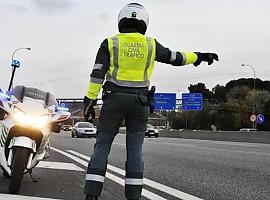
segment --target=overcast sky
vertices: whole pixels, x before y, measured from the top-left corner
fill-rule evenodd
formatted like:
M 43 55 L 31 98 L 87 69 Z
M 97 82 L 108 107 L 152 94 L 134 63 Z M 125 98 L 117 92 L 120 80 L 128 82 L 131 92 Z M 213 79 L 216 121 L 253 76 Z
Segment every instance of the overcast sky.
M 263 80 L 270 80 L 270 0 L 149 0 L 128 1 L 124 0 L 100 0 L 96 1 L 78 0 L 0 0 L 0 87 L 5 90 L 8 86 L 11 70 L 10 65 L 12 53 L 19 47 L 31 47 L 32 51 L 20 50 L 15 54 L 15 58 L 21 61 L 21 67 L 16 73 L 15 81 L 21 83 L 39 79 L 48 81 L 52 86 L 57 97 L 82 98 L 85 94 L 89 80 L 89 75 L 92 69 L 97 51 L 101 42 L 107 37 L 112 36 L 118 32 L 117 25 L 118 14 L 123 5 L 130 2 L 138 2 L 145 6 L 149 12 L 150 20 L 146 35 L 154 37 L 163 45 L 173 50 L 187 51 L 216 52 L 221 60 L 210 67 L 205 63 L 196 68 L 192 65 L 180 67 L 174 67 L 164 64 L 156 63 L 152 77 L 151 84 L 156 86 L 158 92 L 175 92 L 180 93 L 188 91 L 187 87 L 191 84 L 204 83 L 210 89 L 218 84 L 225 85 L 229 80 L 253 77 L 253 70 L 248 67 L 240 67 L 241 63 L 251 64 L 255 69 L 257 77 Z

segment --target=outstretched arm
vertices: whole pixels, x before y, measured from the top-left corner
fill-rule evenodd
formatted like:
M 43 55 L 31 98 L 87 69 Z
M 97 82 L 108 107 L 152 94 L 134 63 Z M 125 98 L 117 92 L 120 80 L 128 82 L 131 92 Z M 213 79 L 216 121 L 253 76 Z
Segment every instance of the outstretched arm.
M 98 51 L 95 62 L 94 66 L 90 75 L 90 80 L 88 86 L 87 92 L 84 98 L 84 116 L 87 121 L 92 122 L 95 117 L 95 113 L 94 108 L 97 102 L 97 97 L 100 92 L 101 89 L 107 72 L 109 67 L 109 58 L 108 43 L 107 39 L 102 42 L 102 43 Z
M 156 61 L 164 63 L 173 65 L 174 66 L 179 66 L 191 64 L 194 64 L 194 66 L 198 66 L 202 61 L 207 62 L 208 62 L 208 66 L 212 64 L 214 60 L 218 61 L 218 55 L 214 53 L 210 53 L 190 52 L 180 52 L 172 51 L 169 49 L 163 46 L 158 42 L 156 40 Z
M 97 53 L 95 62 L 94 66 L 90 75 L 90 80 L 87 91 L 86 96 L 87 97 L 90 99 L 95 100 L 100 92 L 101 89 L 107 72 L 109 67 L 109 57 L 108 42 L 106 38 L 102 43 Z

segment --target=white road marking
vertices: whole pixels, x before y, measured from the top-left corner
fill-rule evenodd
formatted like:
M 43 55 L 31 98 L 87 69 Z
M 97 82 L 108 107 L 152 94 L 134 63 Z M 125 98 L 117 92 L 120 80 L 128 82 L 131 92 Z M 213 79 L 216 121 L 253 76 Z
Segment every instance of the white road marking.
M 56 162 L 40 161 L 38 165 L 36 166 L 40 168 L 55 169 L 65 170 L 78 171 L 86 171 L 81 168 L 77 166 L 73 163 L 70 163 Z
M 270 153 L 258 152 L 252 151 L 254 152 L 250 151 L 235 150 L 229 149 L 214 148 L 208 147 L 197 147 L 200 149 L 208 150 L 212 152 L 219 151 L 225 152 L 236 153 L 251 154 L 265 156 L 270 156 Z
M 166 200 L 166 199 L 149 191 L 144 189 L 142 191 L 142 196 L 144 196 L 149 199 L 154 200 Z M 118 177 L 110 173 L 106 172 L 106 177 L 118 183 L 123 186 L 125 186 L 125 180 Z
M 86 162 L 77 157 L 65 152 L 60 150 L 53 147 L 49 147 L 53 150 L 75 161 L 81 164 L 86 167 L 88 166 L 88 162 Z M 166 200 L 166 199 L 162 197 L 144 189 L 142 191 L 142 196 L 143 196 L 151 200 Z M 118 177 L 110 173 L 106 172 L 106 177 L 114 181 L 123 186 L 125 185 L 125 180 Z
M 257 147 L 269 147 L 269 144 L 261 143 L 256 143 L 248 142 L 250 143 L 244 142 L 227 141 L 206 140 L 194 139 L 174 138 L 175 141 L 180 141 L 195 142 L 195 141 L 198 142 L 196 145 L 200 145 L 199 143 L 217 144 L 232 145 L 246 146 Z
M 254 147 L 258 147 L 259 144 L 250 143 L 238 142 L 222 141 L 203 140 L 199 140 L 199 141 L 204 143 L 208 142 L 212 144 L 224 145 L 235 146 L 239 146 Z M 200 145 L 198 144 L 186 144 L 180 143 L 166 142 L 162 142 L 158 141 L 154 142 L 148 142 L 146 141 L 143 143 L 148 144 L 161 144 L 168 145 L 185 146 L 196 147 Z
M 0 200 L 61 200 L 59 199 L 46 198 L 36 197 L 32 197 L 26 196 L 16 195 L 4 194 L 0 194 Z
M 239 146 L 254 147 L 258 147 L 258 144 L 253 144 L 245 143 L 241 142 L 243 143 L 237 142 L 227 142 L 223 141 L 225 142 L 215 142 L 215 144 L 227 145 L 232 146 Z
M 175 143 L 161 142 L 143 142 L 146 144 L 151 144 L 160 145 L 158 144 L 169 145 L 179 146 L 188 147 L 196 147 L 197 145 L 183 144 Z
M 161 191 L 163 192 L 184 200 L 203 200 L 199 198 L 183 192 L 170 187 L 159 183 L 146 178 L 144 178 L 143 181 L 144 184 Z M 121 175 L 125 176 L 125 171 L 121 169 L 114 166 L 108 164 L 107 167 L 109 169 Z M 77 156 L 89 161 L 90 159 L 90 157 L 80 153 L 76 152 L 72 150 L 66 150 L 69 152 Z
M 65 152 L 60 150 L 53 147 L 50 147 L 50 149 L 51 149 L 67 157 L 68 157 L 73 160 L 77 162 L 86 167 L 88 166 L 88 162 L 85 161 L 80 159 L 81 158 L 77 158 L 77 157 Z
M 144 144 L 148 144 L 161 145 L 159 144 L 164 145 L 172 145 L 176 146 L 191 147 L 196 147 L 196 145 L 182 144 L 174 143 L 160 142 L 144 142 Z M 115 145 L 126 146 L 125 144 L 118 143 L 114 142 L 113 144 Z
M 126 146 L 125 144 L 117 143 L 112 143 L 115 145 Z
M 207 147 L 201 146 L 198 144 L 194 145 L 186 144 L 173 143 L 167 142 L 144 142 L 144 144 L 148 144 L 161 145 L 159 144 L 176 146 L 189 147 L 196 148 L 213 151 L 213 152 L 218 151 L 229 152 L 236 153 L 251 154 L 265 156 L 270 156 L 270 153 L 263 152 L 249 151 L 240 150 L 226 149 L 219 147 Z M 202 140 L 202 142 L 209 142 L 212 144 L 224 145 L 233 146 L 238 146 L 253 147 L 257 147 L 266 144 L 251 144 L 235 142 L 220 142 L 216 141 Z M 123 146 L 125 146 L 125 144 L 118 143 L 114 143 L 112 144 Z

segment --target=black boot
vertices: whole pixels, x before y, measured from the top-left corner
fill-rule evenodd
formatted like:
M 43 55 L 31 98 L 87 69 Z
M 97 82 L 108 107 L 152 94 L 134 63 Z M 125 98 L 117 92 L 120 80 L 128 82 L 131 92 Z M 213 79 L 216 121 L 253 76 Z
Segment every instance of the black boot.
M 98 200 L 98 197 L 94 196 L 86 195 L 86 200 Z

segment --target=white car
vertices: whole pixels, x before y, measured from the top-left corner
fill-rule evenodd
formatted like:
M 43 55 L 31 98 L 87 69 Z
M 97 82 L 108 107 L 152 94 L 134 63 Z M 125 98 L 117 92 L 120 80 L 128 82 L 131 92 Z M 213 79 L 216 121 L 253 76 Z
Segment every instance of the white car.
M 145 135 L 146 136 L 150 137 L 153 136 L 157 138 L 159 133 L 158 130 L 159 129 L 156 129 L 153 125 L 149 124 L 147 124 L 147 129 Z
M 77 122 L 72 129 L 72 137 L 76 137 L 80 138 L 81 137 L 96 137 L 96 134 L 97 130 L 92 123 L 86 122 Z

